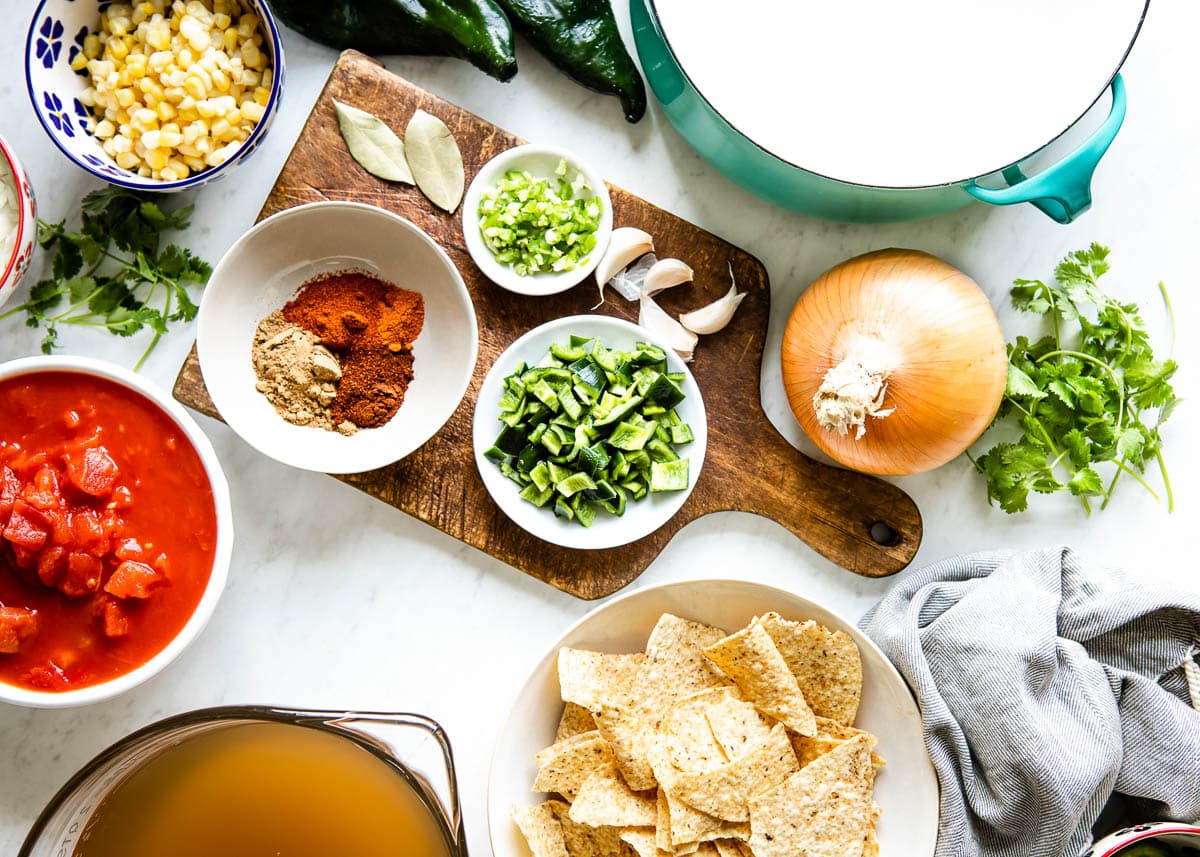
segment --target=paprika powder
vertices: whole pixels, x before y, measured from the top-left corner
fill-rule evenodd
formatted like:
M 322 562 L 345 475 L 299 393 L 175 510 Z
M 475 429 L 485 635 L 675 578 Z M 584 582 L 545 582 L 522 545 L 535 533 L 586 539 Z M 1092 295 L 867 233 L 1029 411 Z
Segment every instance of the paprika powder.
M 422 330 L 424 319 L 424 303 L 420 293 L 398 287 L 361 271 L 342 271 L 324 275 L 309 281 L 283 309 L 284 319 L 316 335 L 323 346 L 336 354 L 341 364 L 342 376 L 329 412 L 334 424 L 347 420 L 362 428 L 378 427 L 388 422 L 402 405 L 407 388 L 413 377 L 413 344 Z

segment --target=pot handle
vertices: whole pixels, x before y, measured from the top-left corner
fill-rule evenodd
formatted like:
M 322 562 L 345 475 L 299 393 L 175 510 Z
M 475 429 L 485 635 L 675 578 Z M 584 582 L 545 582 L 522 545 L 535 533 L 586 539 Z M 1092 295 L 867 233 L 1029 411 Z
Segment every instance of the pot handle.
M 1063 224 L 1069 223 L 1090 207 L 1092 202 L 1091 182 L 1095 169 L 1120 129 L 1126 113 L 1126 93 L 1122 77 L 1118 73 L 1111 82 L 1112 104 L 1107 118 L 1091 135 L 1068 155 L 1035 176 L 1027 177 L 1015 163 L 1001 172 L 1010 187 L 995 189 L 982 187 L 972 181 L 965 184 L 965 190 L 979 200 L 996 205 L 1005 205 L 1030 202 L 1054 220 Z
M 659 101 L 667 106 L 680 96 L 685 90 L 684 80 L 670 53 L 666 40 L 647 6 L 648 0 L 630 0 L 631 23 L 638 52 L 647 80 Z

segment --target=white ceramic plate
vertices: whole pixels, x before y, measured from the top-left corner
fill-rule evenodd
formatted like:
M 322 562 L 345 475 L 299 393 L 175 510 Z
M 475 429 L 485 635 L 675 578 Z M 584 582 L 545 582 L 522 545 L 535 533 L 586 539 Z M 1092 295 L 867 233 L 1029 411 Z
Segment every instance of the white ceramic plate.
M 542 798 L 530 791 L 536 772 L 534 753 L 552 743 L 562 708 L 556 669 L 557 651 L 563 646 L 615 653 L 644 651 L 646 641 L 660 614 L 667 612 L 734 631 L 744 626 L 755 616 L 773 610 L 794 621 L 810 619 L 850 634 L 860 649 L 864 671 L 864 689 L 856 725 L 879 736 L 878 753 L 888 761 L 876 778 L 875 801 L 883 808 L 878 833 L 882 854 L 927 857 L 935 850 L 940 790 L 924 744 L 919 709 L 901 676 L 878 648 L 848 621 L 815 603 L 781 589 L 746 581 L 704 580 L 671 583 L 636 591 L 611 601 L 585 616 L 548 650 L 518 694 L 499 736 L 488 778 L 488 816 L 493 857 L 529 857 L 529 850 L 508 816 L 511 805 L 535 803 Z
M 0 364 L 0 381 L 42 372 L 65 372 L 101 378 L 131 390 L 152 402 L 178 427 L 197 454 L 203 466 L 211 488 L 216 513 L 217 539 L 210 576 L 200 600 L 185 625 L 164 648 L 139 667 L 110 680 L 87 687 L 61 692 L 42 692 L 0 682 L 0 701 L 37 708 L 65 708 L 95 703 L 112 698 L 149 680 L 176 659 L 199 635 L 213 614 L 226 584 L 232 551 L 234 532 L 229 488 L 220 463 L 207 437 L 187 411 L 164 390 L 124 367 L 91 358 L 63 356 L 40 356 L 19 359 Z
M 463 203 L 463 232 L 466 245 L 472 259 L 488 278 L 507 290 L 521 294 L 537 296 L 562 292 L 581 282 L 594 271 L 605 251 L 613 228 L 612 205 L 604 179 L 577 156 L 566 150 L 550 146 L 526 144 L 507 150 L 488 161 L 478 172 L 468 188 Z M 597 245 L 584 263 L 573 270 L 558 273 L 548 272 L 525 276 L 518 275 L 511 268 L 497 263 L 493 254 L 484 244 L 479 225 L 478 207 L 482 193 L 495 186 L 506 170 L 526 170 L 536 178 L 551 177 L 564 158 L 570 170 L 577 170 L 584 175 L 594 194 L 604 205 L 596 235 Z
M 690 494 L 700 475 L 707 444 L 707 419 L 700 391 L 687 366 L 673 351 L 660 345 L 645 329 L 621 319 L 599 315 L 580 315 L 557 319 L 533 329 L 514 342 L 497 360 L 483 381 L 476 405 L 473 426 L 473 443 L 477 468 L 491 497 L 508 517 L 531 534 L 551 543 L 575 549 L 602 549 L 627 544 L 655 531 L 677 513 Z M 600 339 L 605 346 L 631 351 L 637 342 L 648 342 L 660 346 L 667 354 L 668 371 L 686 374 L 682 389 L 686 398 L 676 409 L 680 418 L 691 426 L 695 440 L 677 448 L 681 457 L 689 458 L 689 487 L 682 491 L 649 493 L 638 502 L 630 500 L 622 518 L 599 511 L 591 528 L 556 517 L 550 508 L 539 508 L 519 497 L 520 488 L 501 473 L 497 465 L 484 457 L 483 452 L 491 446 L 503 426 L 498 418 L 504 378 L 513 372 L 519 362 L 538 365 L 553 342 L 565 342 L 573 335 Z
M 240 238 L 222 258 L 206 288 L 198 319 L 197 347 L 205 383 L 220 414 L 245 441 L 272 458 L 297 468 L 334 473 L 355 473 L 382 467 L 411 454 L 441 428 L 461 402 L 473 373 L 479 342 L 472 300 L 453 262 L 432 239 L 410 222 L 381 208 L 350 202 L 320 202 L 288 209 L 261 222 Z M 423 294 L 426 322 L 414 345 L 414 376 L 399 412 L 385 425 L 348 436 L 286 422 L 258 391 L 250 354 L 257 322 L 288 302 L 303 283 L 321 273 L 360 268 L 399 286 Z

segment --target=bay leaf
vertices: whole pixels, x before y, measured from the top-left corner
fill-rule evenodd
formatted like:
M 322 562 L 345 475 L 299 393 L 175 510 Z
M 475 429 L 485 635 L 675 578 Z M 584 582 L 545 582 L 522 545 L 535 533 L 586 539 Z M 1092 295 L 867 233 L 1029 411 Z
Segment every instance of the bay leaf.
M 441 120 L 422 110 L 417 110 L 409 121 L 405 134 L 407 157 L 416 185 L 434 204 L 450 213 L 458 207 L 464 191 L 465 176 L 462 158 L 457 142 L 447 127 Z
M 415 183 L 406 157 L 404 143 L 381 119 L 366 111 L 334 100 L 340 131 L 351 155 L 366 171 L 382 179 L 409 184 Z

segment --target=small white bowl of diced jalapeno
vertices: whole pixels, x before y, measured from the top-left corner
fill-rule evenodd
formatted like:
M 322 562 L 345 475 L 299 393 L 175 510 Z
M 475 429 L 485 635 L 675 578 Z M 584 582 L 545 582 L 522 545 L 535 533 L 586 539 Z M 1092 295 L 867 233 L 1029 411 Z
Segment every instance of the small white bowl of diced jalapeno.
M 606 250 L 613 225 L 612 203 L 603 179 L 575 155 L 558 147 L 528 144 L 508 149 L 484 164 L 468 187 L 463 204 L 463 229 L 465 244 L 474 262 L 488 278 L 509 291 L 532 296 L 555 294 L 578 284 L 594 270 Z
M 707 422 L 703 402 L 694 378 L 678 355 L 653 341 L 645 329 L 624 320 L 598 315 L 580 315 L 559 319 L 537 327 L 518 339 L 498 358 L 483 382 L 474 413 L 473 438 L 477 465 L 486 488 L 501 510 L 522 528 L 547 542 L 578 549 L 602 549 L 629 543 L 656 531 L 682 507 L 699 477 L 707 445 Z

